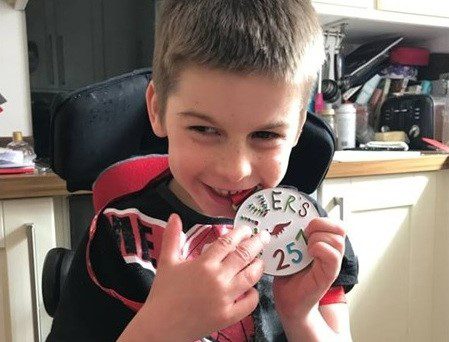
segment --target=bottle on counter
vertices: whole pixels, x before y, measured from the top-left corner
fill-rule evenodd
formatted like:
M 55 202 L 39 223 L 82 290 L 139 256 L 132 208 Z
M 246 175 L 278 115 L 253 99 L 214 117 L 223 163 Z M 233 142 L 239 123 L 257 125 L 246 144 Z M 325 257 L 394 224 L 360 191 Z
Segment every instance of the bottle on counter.
M 325 108 L 320 111 L 319 113 L 322 119 L 330 126 L 334 133 L 335 133 L 335 111 L 330 103 L 326 103 Z
M 442 130 L 441 137 L 442 143 L 449 146 L 449 95 L 448 91 L 446 91 L 444 104 L 444 108 L 442 111 Z M 447 86 L 449 86 L 449 81 L 446 81 Z
M 344 103 L 337 108 L 335 115 L 335 124 L 337 136 L 337 150 L 341 150 L 346 149 L 355 148 L 356 144 L 356 107 L 351 103 Z
M 31 165 L 34 164 L 34 160 L 36 157 L 36 155 L 32 147 L 27 142 L 23 140 L 22 132 L 18 131 L 14 132 L 13 133 L 12 140 L 11 142 L 7 144 L 6 148 L 13 150 L 20 151 L 23 153 L 23 163 L 27 165 Z
M 356 105 L 356 139 L 359 144 L 365 144 L 370 141 L 374 140 L 374 131 L 372 127 L 371 127 L 369 123 L 371 115 L 370 111 L 370 107 L 367 105 Z

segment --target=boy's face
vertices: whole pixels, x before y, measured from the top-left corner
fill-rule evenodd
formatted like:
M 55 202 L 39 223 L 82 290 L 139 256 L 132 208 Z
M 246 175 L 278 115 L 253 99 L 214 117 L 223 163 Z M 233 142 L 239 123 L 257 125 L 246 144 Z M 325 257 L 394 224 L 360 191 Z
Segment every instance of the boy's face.
M 274 81 L 270 78 L 261 76 L 244 76 L 233 73 L 194 67 L 189 67 L 180 73 L 177 89 L 168 97 L 165 114 L 160 112 L 157 95 L 152 84 L 148 87 L 147 100 L 151 123 L 154 131 L 160 137 L 168 136 L 169 146 L 169 165 L 174 178 L 170 185 L 173 192 L 187 205 L 206 215 L 234 218 L 235 214 L 230 198 L 231 194 L 249 189 L 259 185 L 265 188 L 277 186 L 285 174 L 291 150 L 296 143 L 305 118 L 302 108 L 300 87 Z

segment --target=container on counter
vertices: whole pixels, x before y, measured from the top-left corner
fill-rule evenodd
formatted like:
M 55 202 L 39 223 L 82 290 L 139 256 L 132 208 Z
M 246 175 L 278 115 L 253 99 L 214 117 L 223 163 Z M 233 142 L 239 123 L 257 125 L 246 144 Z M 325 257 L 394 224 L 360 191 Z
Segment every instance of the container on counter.
M 321 117 L 330 127 L 333 131 L 335 134 L 335 111 L 332 106 L 332 104 L 326 104 L 325 108 L 319 112 L 319 113 Z
M 371 115 L 370 111 L 370 107 L 367 105 L 356 105 L 356 139 L 359 144 L 365 144 L 374 139 L 374 132 L 373 128 L 369 125 Z
M 7 144 L 6 148 L 11 149 L 9 150 L 21 151 L 23 154 L 23 163 L 27 165 L 29 165 L 33 164 L 35 157 L 36 159 L 36 155 L 34 152 L 33 148 L 28 143 L 23 140 L 22 133 L 19 131 L 15 131 L 17 132 L 13 132 L 12 140 L 11 142 Z
M 351 103 L 344 103 L 337 108 L 335 116 L 335 125 L 337 136 L 337 150 L 341 150 L 346 149 L 355 148 L 356 144 L 356 107 Z

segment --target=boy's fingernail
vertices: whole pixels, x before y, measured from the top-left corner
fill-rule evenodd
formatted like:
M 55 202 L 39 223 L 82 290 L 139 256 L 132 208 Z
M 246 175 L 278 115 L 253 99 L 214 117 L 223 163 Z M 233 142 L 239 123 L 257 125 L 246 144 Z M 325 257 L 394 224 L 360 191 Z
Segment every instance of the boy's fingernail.
M 172 225 L 178 220 L 180 220 L 179 216 L 177 214 L 173 213 L 171 214 L 170 215 L 168 219 L 167 224 L 168 225 Z
M 241 229 L 246 231 L 247 234 L 251 235 L 253 233 L 252 228 L 246 225 L 243 225 L 241 228 Z
M 271 237 L 270 233 L 266 230 L 262 230 L 260 233 L 260 237 L 262 242 L 264 243 L 262 244 L 268 244 L 270 241 Z

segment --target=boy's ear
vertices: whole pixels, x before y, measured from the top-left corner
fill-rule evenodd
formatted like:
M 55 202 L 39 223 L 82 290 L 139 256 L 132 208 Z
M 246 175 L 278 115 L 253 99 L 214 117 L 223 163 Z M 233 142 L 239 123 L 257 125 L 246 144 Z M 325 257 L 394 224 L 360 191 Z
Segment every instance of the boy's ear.
M 161 111 L 159 104 L 157 95 L 155 91 L 155 87 L 153 81 L 151 81 L 148 86 L 146 92 L 146 101 L 149 118 L 153 131 L 157 136 L 162 138 L 167 136 L 167 134 L 163 117 L 163 113 Z

